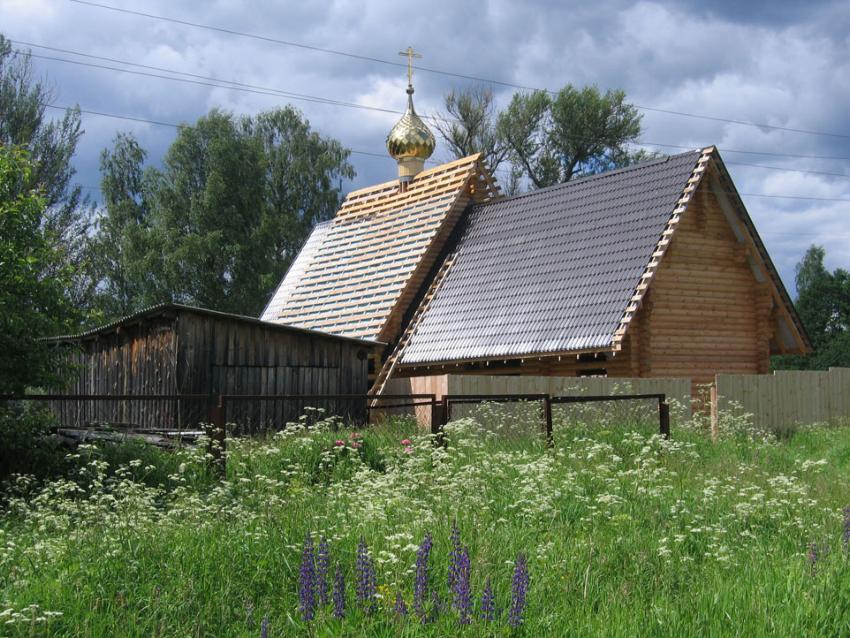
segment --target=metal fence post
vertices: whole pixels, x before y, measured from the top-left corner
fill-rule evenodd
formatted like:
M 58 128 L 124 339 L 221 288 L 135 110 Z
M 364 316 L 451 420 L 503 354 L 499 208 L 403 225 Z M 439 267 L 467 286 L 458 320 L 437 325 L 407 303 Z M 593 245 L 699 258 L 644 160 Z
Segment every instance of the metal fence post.
M 544 425 L 547 447 L 554 447 L 554 445 L 552 415 L 552 405 L 551 396 L 547 394 L 543 399 Z
M 436 419 L 434 419 L 434 413 L 432 413 L 432 432 L 434 435 L 434 441 L 435 445 L 442 447 L 446 445 L 444 433 L 444 427 L 448 422 L 450 417 L 449 413 L 450 409 L 450 404 L 447 395 L 444 395 L 439 403 L 439 409 L 437 406 L 436 395 L 435 397 Z
M 223 396 L 219 395 L 214 401 L 209 410 L 209 424 L 207 425 L 208 443 L 208 452 L 210 456 L 210 468 L 217 473 L 224 476 L 226 472 L 226 447 L 225 401 Z
M 440 432 L 442 424 L 442 404 L 437 401 L 436 395 L 431 395 L 431 434 L 436 437 Z
M 659 431 L 662 437 L 666 439 L 670 439 L 670 406 L 665 400 L 659 400 Z

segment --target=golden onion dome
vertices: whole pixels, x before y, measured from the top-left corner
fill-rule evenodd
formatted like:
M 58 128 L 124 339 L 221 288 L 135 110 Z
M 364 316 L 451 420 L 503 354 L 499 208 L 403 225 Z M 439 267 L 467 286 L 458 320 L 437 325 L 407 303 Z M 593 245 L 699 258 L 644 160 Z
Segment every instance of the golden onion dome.
M 404 160 L 418 160 L 423 162 L 431 156 L 435 149 L 436 142 L 434 136 L 430 130 L 416 113 L 413 104 L 412 97 L 414 90 L 410 84 L 407 89 L 408 103 L 407 110 L 392 129 L 387 137 L 386 144 L 390 155 L 400 162 Z

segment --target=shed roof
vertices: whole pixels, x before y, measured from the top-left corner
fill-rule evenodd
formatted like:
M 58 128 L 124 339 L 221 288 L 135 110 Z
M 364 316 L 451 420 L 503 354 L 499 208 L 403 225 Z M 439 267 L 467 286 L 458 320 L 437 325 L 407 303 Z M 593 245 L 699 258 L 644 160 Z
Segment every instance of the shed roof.
M 260 326 L 272 330 L 293 333 L 301 333 L 311 336 L 359 343 L 367 347 L 371 347 L 384 344 L 371 340 L 352 338 L 320 331 L 265 321 L 253 317 L 218 311 L 210 309 L 175 303 L 167 302 L 152 306 L 104 325 L 75 334 L 50 337 L 43 340 L 51 342 L 77 341 L 98 336 L 114 331 L 118 328 L 145 320 L 176 313 L 184 312 Z
M 406 365 L 587 350 L 613 349 L 618 328 L 667 224 L 702 155 L 698 150 L 621 169 L 473 207 L 454 259 L 403 351 L 401 363 Z

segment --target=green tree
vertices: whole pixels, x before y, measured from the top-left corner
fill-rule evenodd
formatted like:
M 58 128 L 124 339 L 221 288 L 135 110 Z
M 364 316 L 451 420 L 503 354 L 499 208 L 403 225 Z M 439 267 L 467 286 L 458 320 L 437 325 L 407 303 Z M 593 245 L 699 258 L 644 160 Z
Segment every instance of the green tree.
M 830 273 L 824 265 L 825 251 L 823 247 L 812 245 L 796 267 L 795 281 L 798 295 L 795 306 L 812 343 L 814 351 L 810 356 L 794 356 L 774 357 L 774 368 L 797 369 L 826 369 L 830 367 L 850 366 L 850 272 L 840 268 Z
M 62 257 L 54 247 L 48 232 L 41 223 L 46 199 L 40 194 L 27 188 L 31 181 L 35 165 L 24 150 L 0 145 L 0 353 L 0 393 L 21 393 L 28 387 L 55 386 L 61 379 L 61 353 L 40 339 L 68 328 L 68 322 L 62 320 L 72 315 L 65 293 L 68 282 L 68 266 L 62 264 Z M 48 270 L 52 276 L 43 276 Z
M 459 159 L 479 152 L 483 154 L 485 162 L 491 171 L 496 171 L 507 156 L 508 149 L 503 139 L 497 134 L 495 122 L 496 113 L 492 90 L 477 86 L 463 91 L 450 91 L 444 98 L 445 113 L 436 117 L 435 126 L 453 156 Z
M 10 42 L 0 35 L 0 144 L 7 146 L 20 146 L 28 151 L 32 167 L 26 182 L 20 185 L 22 193 L 38 187 L 44 202 L 41 223 L 52 243 L 62 256 L 62 260 L 50 267 L 71 266 L 74 274 L 66 293 L 76 307 L 88 305 L 93 288 L 93 281 L 89 274 L 88 261 L 90 254 L 88 247 L 90 209 L 82 196 L 80 186 L 73 183 L 75 172 L 71 161 L 82 133 L 79 108 L 67 109 L 59 120 L 48 116 L 49 106 L 55 98 L 55 92 L 42 81 L 34 78 L 29 54 L 14 51 Z M 44 276 L 54 275 L 55 271 L 47 271 Z
M 451 91 L 444 99 L 445 113 L 437 118 L 437 129 L 452 154 L 457 158 L 482 151 L 492 171 L 507 161 L 510 165 L 507 192 L 516 192 L 520 180 L 527 179 L 535 189 L 568 181 L 573 177 L 589 175 L 630 164 L 656 156 L 642 151 L 630 152 L 627 145 L 637 139 L 641 131 L 641 117 L 634 106 L 626 102 L 624 91 L 610 90 L 603 94 L 595 85 L 581 89 L 568 85 L 553 95 L 546 91 L 516 92 L 505 111 L 495 112 L 492 91 L 476 87 L 462 91 Z
M 96 295 L 96 307 L 101 318 L 114 318 L 133 313 L 146 298 L 155 297 L 155 283 L 150 278 L 151 269 L 145 265 L 153 251 L 150 245 L 150 209 L 144 184 L 144 164 L 147 154 L 132 135 L 119 133 L 114 139 L 112 149 L 101 152 L 100 167 L 102 176 L 101 189 L 105 214 L 98 220 L 92 251 L 94 268 L 99 285 Z
M 107 314 L 121 314 L 168 299 L 243 314 L 258 314 L 314 224 L 331 216 L 340 205 L 342 181 L 355 175 L 347 160 L 349 153 L 337 141 L 319 136 L 295 108 L 288 107 L 242 119 L 215 109 L 191 126 L 183 126 L 166 154 L 162 169 L 143 168 L 145 153 L 130 136 L 118 136 L 112 149 L 104 152 L 101 164 L 106 211 L 100 223 L 102 257 L 100 261 L 102 304 Z
M 568 85 L 553 96 L 546 92 L 536 92 L 529 94 L 516 93 L 507 109 L 499 115 L 497 130 L 509 149 L 509 159 L 521 168 L 536 188 L 566 182 L 577 175 L 589 175 L 633 163 L 636 157 L 628 151 L 627 145 L 637 139 L 641 130 L 641 118 L 636 108 L 625 101 L 625 92 L 612 89 L 603 94 L 594 85 L 581 89 Z

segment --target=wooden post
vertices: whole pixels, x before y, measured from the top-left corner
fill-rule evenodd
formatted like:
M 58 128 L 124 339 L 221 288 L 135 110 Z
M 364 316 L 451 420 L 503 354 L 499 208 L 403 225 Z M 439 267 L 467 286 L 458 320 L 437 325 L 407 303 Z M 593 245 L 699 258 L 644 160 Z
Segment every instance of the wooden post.
M 668 439 L 670 438 L 670 405 L 665 401 L 661 400 L 659 403 L 659 417 L 660 433 L 663 438 Z
M 212 404 L 209 410 L 209 423 L 207 424 L 208 446 L 208 452 L 210 456 L 210 468 L 219 475 L 224 476 L 226 471 L 226 443 L 225 406 L 223 397 L 219 396 L 217 401 Z
M 545 395 L 543 400 L 544 426 L 547 446 L 551 448 L 555 446 L 554 445 L 552 415 L 552 403 L 550 395 Z
M 718 416 L 718 398 L 716 380 L 715 378 L 715 383 L 710 386 L 710 422 L 711 436 L 712 440 L 716 442 L 719 436 Z

